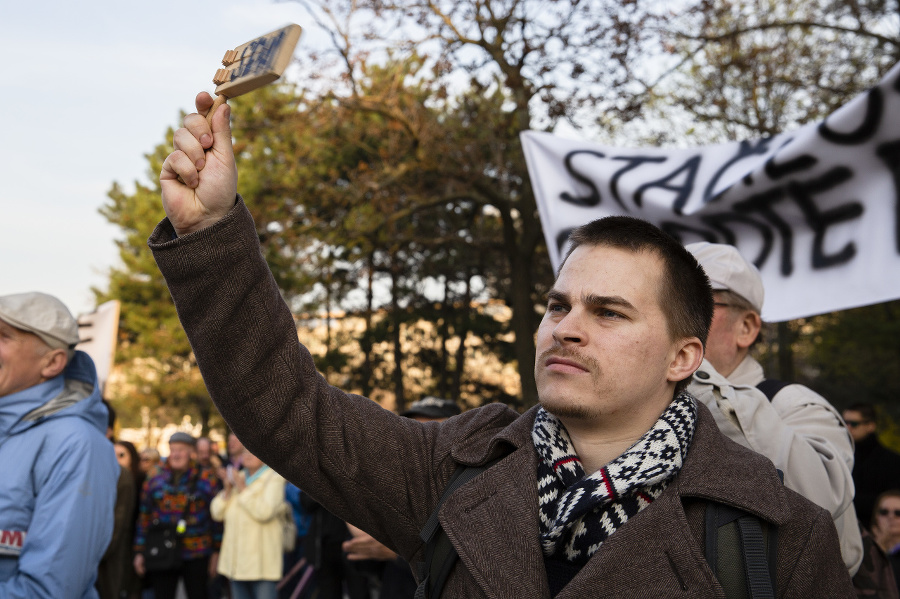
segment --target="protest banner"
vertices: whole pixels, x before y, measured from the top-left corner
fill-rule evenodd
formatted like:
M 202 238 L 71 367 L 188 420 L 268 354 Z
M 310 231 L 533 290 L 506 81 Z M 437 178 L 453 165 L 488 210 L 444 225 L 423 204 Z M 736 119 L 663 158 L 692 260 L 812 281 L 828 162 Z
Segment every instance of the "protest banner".
M 601 216 L 630 215 L 652 222 L 685 243 L 704 241 L 732 244 L 760 269 L 766 290 L 763 318 L 776 322 L 900 298 L 900 68 L 898 64 L 877 85 L 821 121 L 769 138 L 693 148 L 621 148 L 562 138 L 548 133 L 527 131 L 520 134 L 552 264 L 558 268 L 570 230 Z

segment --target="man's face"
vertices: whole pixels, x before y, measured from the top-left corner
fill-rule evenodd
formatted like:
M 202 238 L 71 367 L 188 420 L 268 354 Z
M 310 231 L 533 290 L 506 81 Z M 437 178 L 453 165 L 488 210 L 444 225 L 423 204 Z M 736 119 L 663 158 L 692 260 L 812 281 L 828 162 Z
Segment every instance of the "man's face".
M 204 438 L 197 441 L 196 449 L 197 459 L 199 463 L 205 466 L 209 465 L 210 461 L 211 449 L 210 442 Z
M 548 307 L 538 330 L 535 375 L 539 398 L 544 408 L 561 418 L 601 427 L 625 426 L 641 434 L 649 429 L 672 399 L 674 384 L 668 378 L 670 365 L 678 352 L 678 344 L 670 338 L 665 317 L 659 303 L 662 268 L 662 260 L 650 252 L 633 253 L 622 249 L 598 246 L 578 246 L 567 259 L 549 296 Z
M 14 327 L 4 321 L 0 320 L 0 397 L 18 392 L 43 382 L 41 373 L 44 366 L 44 357 L 49 349 L 40 338 L 33 334 Z
M 728 376 L 734 369 L 730 366 L 735 364 L 740 349 L 737 343 L 737 337 L 740 314 L 739 310 L 722 304 L 726 302 L 720 293 L 714 292 L 714 311 L 706 345 L 705 357 L 721 375 Z
M 858 442 L 876 431 L 877 426 L 875 422 L 866 420 L 862 414 L 854 410 L 844 410 L 843 417 L 851 436 L 855 442 Z
M 193 449 L 191 445 L 184 443 L 177 442 L 173 443 L 170 443 L 170 454 L 167 460 L 167 462 L 171 469 L 178 471 L 182 471 L 186 470 L 189 464 L 192 449 Z

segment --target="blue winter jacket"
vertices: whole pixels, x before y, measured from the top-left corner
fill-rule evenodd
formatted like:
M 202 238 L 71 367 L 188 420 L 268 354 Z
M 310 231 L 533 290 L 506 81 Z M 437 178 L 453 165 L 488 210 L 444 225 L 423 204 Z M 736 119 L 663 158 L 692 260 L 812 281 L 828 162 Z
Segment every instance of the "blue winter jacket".
M 60 376 L 0 399 L 0 567 L 0 599 L 92 599 L 98 597 L 94 587 L 98 564 L 110 541 L 113 527 L 118 471 L 113 446 L 105 437 L 108 419 L 107 409 L 102 403 L 94 365 L 88 354 L 78 351 Z

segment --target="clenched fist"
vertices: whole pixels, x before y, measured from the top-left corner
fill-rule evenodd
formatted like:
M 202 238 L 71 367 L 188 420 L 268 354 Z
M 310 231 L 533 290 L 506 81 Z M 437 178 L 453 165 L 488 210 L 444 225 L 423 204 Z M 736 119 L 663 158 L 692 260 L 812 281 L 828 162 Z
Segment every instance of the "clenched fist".
M 181 236 L 210 226 L 227 214 L 234 205 L 237 191 L 237 171 L 234 158 L 229 117 L 230 109 L 226 103 L 218 108 L 209 125 L 205 116 L 213 103 L 212 96 L 202 91 L 195 99 L 197 111 L 184 117 L 183 127 L 176 131 L 174 137 L 174 150 L 165 160 L 160 175 L 163 207 L 177 234 Z

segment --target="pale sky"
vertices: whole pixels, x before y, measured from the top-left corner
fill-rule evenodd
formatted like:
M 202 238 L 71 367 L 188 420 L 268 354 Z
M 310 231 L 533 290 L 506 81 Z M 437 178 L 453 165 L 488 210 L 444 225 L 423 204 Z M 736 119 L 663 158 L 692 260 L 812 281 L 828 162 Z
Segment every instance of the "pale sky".
M 213 91 L 212 77 L 225 51 L 294 21 L 305 28 L 300 46 L 325 42 L 311 30 L 308 16 L 300 4 L 267 0 L 155 0 L 146 4 L 119 0 L 28 2 L 4 1 L 0 8 L 0 174 L 3 184 L 0 202 L 0 295 L 39 290 L 58 296 L 76 316 L 94 309 L 90 286 L 106 288 L 106 271 L 119 260 L 114 242 L 120 233 L 98 213 L 114 181 L 130 192 L 135 181 L 151 183 L 144 156 L 163 140 L 167 127 L 178 125 L 180 110 L 192 111 L 194 95 L 200 90 Z

